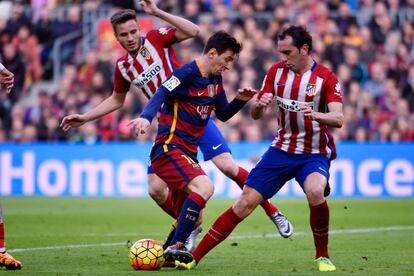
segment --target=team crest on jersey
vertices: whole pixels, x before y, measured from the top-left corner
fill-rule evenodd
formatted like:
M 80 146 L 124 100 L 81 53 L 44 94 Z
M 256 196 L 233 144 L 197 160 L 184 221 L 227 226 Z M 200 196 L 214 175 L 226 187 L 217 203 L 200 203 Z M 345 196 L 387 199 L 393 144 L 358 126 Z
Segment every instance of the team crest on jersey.
M 308 83 L 306 87 L 306 95 L 310 97 L 316 95 L 317 90 L 316 89 L 316 84 L 314 84 Z
M 173 90 L 178 86 L 180 85 L 180 81 L 177 77 L 173 75 L 173 76 L 162 84 L 165 88 L 171 92 Z
M 148 60 L 151 58 L 150 51 L 149 53 L 148 49 L 144 48 L 140 51 L 140 55 L 147 60 Z
M 215 88 L 213 84 L 209 84 L 207 87 L 209 97 L 213 97 L 215 93 Z

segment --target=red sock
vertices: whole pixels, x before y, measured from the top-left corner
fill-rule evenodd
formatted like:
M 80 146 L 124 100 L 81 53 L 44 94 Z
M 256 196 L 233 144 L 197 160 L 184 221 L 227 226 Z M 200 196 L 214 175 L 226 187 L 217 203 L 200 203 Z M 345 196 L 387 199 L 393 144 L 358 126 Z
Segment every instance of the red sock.
M 5 248 L 4 235 L 4 225 L 1 221 L 0 225 L 0 249 Z M 1 220 L 1 217 L 0 219 Z
M 234 178 L 233 179 L 238 185 L 242 190 L 249 173 L 248 171 L 243 168 L 239 166 L 239 170 L 237 176 Z M 277 211 L 278 213 L 278 208 L 269 201 L 268 200 L 264 200 L 261 204 L 266 213 L 269 217 L 273 216 Z
M 173 201 L 172 190 L 169 190 L 167 198 L 163 205 L 159 205 L 164 211 L 172 217 L 172 218 L 177 219 L 176 213 L 175 210 Z
M 260 204 L 265 211 L 268 216 L 271 217 L 276 213 L 278 212 L 278 208 L 274 205 L 268 200 L 265 200 Z
M 310 204 L 310 223 L 313 234 L 315 247 L 316 247 L 316 254 L 315 258 L 324 257 L 329 257 L 328 252 L 328 243 L 329 221 L 329 208 L 326 201 L 322 202 L 324 203 L 318 205 L 312 206 Z
M 202 258 L 212 249 L 217 245 L 227 238 L 233 230 L 243 219 L 239 218 L 234 212 L 232 208 L 227 209 L 215 222 L 192 253 L 194 259 L 198 264 Z
M 239 170 L 237 176 L 231 180 L 235 181 L 240 188 L 243 189 L 243 187 L 248 176 L 249 172 L 243 168 L 239 166 Z

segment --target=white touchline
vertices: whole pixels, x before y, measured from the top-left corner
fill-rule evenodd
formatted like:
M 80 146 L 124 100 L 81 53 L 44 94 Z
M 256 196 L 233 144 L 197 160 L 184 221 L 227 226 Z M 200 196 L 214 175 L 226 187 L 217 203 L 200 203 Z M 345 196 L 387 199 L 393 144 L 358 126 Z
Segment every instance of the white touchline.
M 83 248 L 94 247 L 117 246 L 126 245 L 126 240 L 125 242 L 109 243 L 84 244 L 72 245 L 48 246 L 44 247 L 24 248 L 20 248 L 9 250 L 7 252 L 22 252 L 42 250 L 58 250 L 70 248 Z M 329 233 L 331 235 L 350 234 L 361 233 L 368 233 L 390 231 L 401 231 L 414 230 L 414 225 L 409 226 L 392 226 L 386 227 L 368 228 L 352 229 L 334 230 L 330 230 Z M 249 235 L 243 235 L 231 236 L 227 239 L 232 240 L 250 239 L 263 238 L 276 238 L 281 236 L 278 234 L 253 234 Z M 293 237 L 298 236 L 311 235 L 310 231 L 308 232 L 294 232 Z

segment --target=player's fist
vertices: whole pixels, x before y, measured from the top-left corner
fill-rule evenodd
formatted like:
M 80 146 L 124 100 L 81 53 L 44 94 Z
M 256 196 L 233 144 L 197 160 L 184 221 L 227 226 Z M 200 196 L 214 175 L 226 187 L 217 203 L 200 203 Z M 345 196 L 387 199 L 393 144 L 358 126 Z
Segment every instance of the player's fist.
M 156 15 L 158 11 L 158 8 L 154 1 L 155 0 L 140 0 L 139 3 L 142 9 L 148 14 L 152 15 Z
M 83 115 L 79 114 L 71 114 L 73 115 L 69 115 L 63 118 L 61 123 L 60 126 L 65 132 L 69 130 L 71 128 L 76 128 L 82 126 L 86 121 L 86 120 Z
M 140 134 L 145 134 L 148 130 L 150 126 L 150 122 L 147 119 L 140 117 L 130 121 L 128 124 L 129 127 L 133 128 L 137 136 Z
M 271 93 L 265 93 L 263 94 L 258 96 L 255 102 L 255 105 L 258 107 L 267 107 L 273 100 L 273 94 Z

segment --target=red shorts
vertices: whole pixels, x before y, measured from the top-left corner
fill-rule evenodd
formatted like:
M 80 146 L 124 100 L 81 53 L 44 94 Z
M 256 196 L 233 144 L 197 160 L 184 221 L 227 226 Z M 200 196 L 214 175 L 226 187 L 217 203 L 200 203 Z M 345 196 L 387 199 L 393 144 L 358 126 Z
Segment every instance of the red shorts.
M 161 154 L 154 160 L 152 160 L 151 164 L 157 176 L 164 180 L 167 184 L 170 189 L 174 189 L 180 191 L 184 191 L 187 185 L 196 177 L 202 175 L 206 175 L 206 173 L 202 170 L 201 166 L 181 150 L 177 148 L 175 148 Z

